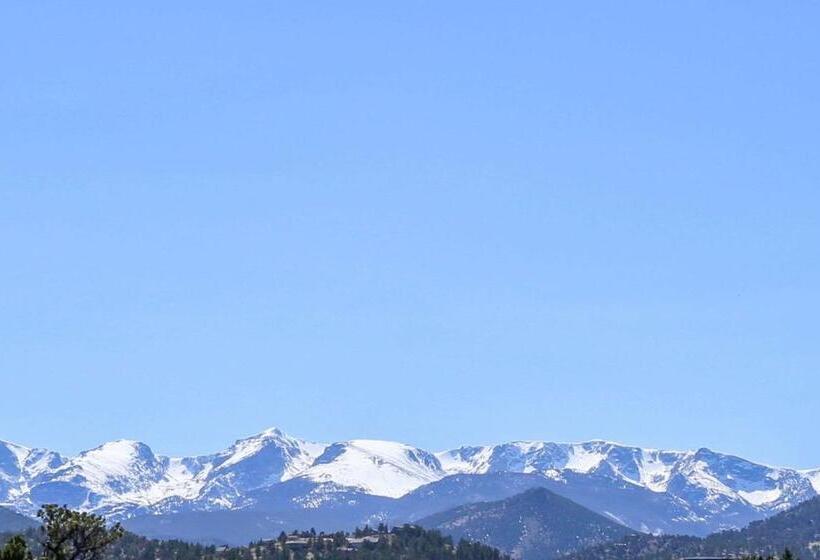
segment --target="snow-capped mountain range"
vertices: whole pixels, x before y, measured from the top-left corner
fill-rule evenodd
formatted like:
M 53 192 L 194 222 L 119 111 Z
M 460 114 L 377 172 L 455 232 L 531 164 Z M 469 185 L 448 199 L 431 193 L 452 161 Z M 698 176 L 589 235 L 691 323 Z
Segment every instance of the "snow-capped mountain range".
M 326 444 L 296 439 L 274 428 L 238 441 L 223 451 L 207 456 L 173 458 L 155 455 L 145 443 L 118 439 L 70 458 L 44 449 L 33 449 L 0 441 L 0 505 L 31 516 L 42 503 L 58 503 L 120 519 L 199 512 L 311 509 L 367 503 L 369 517 L 389 516 L 389 511 L 404 511 L 393 518 L 413 516 L 398 505 L 426 499 L 428 510 L 435 497 L 448 496 L 450 506 L 460 500 L 498 499 L 524 484 L 546 486 L 638 530 L 701 533 L 742 524 L 786 509 L 820 493 L 820 469 L 806 471 L 771 467 L 705 449 L 684 452 L 652 450 L 600 441 L 578 443 L 516 442 L 490 446 L 466 447 L 435 453 L 391 441 L 357 440 Z M 477 480 L 483 482 L 482 491 L 476 491 Z

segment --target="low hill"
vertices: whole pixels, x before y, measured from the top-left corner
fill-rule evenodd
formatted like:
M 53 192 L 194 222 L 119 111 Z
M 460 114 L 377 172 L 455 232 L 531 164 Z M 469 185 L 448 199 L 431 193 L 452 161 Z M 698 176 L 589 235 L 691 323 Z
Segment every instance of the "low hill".
M 457 539 L 464 538 L 484 543 L 509 553 L 513 558 L 526 560 L 530 559 L 549 560 L 577 550 L 615 540 L 635 533 L 628 528 L 552 492 L 543 488 L 536 488 L 503 500 L 465 505 L 421 519 L 418 523 L 422 526 L 437 529 Z
M 791 509 L 764 520 L 751 523 L 745 529 L 719 532 L 704 538 L 672 536 L 633 535 L 618 541 L 586 549 L 573 554 L 569 560 L 665 560 L 689 556 L 746 555 L 778 555 L 787 547 L 803 560 L 820 558 L 820 496 L 803 503 Z

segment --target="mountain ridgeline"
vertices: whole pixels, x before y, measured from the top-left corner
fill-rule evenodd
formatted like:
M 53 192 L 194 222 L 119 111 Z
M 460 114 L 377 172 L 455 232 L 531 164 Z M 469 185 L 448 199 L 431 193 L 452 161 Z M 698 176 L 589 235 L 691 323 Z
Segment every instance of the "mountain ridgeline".
M 514 442 L 491 446 L 466 447 L 435 453 L 392 441 L 356 440 L 324 444 L 294 438 L 275 428 L 241 440 L 215 454 L 190 457 L 166 457 L 155 454 L 147 444 L 125 440 L 110 442 L 68 458 L 56 452 L 0 442 L 0 505 L 30 517 L 43 503 L 57 503 L 106 516 L 140 533 L 159 538 L 181 538 L 199 542 L 238 544 L 303 527 L 332 531 L 381 522 L 399 525 L 467 504 L 503 500 L 532 488 L 544 488 L 634 530 L 651 533 L 705 535 L 718 530 L 738 528 L 780 512 L 818 495 L 820 472 L 770 467 L 704 449 L 682 452 L 645 449 L 601 441 L 578 443 Z

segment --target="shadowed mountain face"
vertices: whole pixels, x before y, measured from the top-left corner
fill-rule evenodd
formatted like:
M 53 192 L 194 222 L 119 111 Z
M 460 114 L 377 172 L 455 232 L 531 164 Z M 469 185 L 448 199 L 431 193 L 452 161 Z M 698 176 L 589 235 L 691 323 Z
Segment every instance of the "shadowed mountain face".
M 629 529 L 583 507 L 544 488 L 536 488 L 503 500 L 465 505 L 421 519 L 418 523 L 424 527 L 437 529 L 458 539 L 463 538 L 482 542 L 508 553 L 514 558 L 525 560 L 537 558 L 547 560 L 588 547 L 611 541 L 635 533 Z
M 159 538 L 176 537 L 205 542 L 241 544 L 250 539 L 275 536 L 282 530 L 289 531 L 301 527 L 313 527 L 318 530 L 331 531 L 382 522 L 394 525 L 410 522 L 424 525 L 435 519 L 435 514 L 467 504 L 493 502 L 521 494 L 529 490 L 540 489 L 569 511 L 569 504 L 586 514 L 591 511 L 545 489 L 553 486 L 561 490 L 567 490 L 556 482 L 537 475 L 495 473 L 488 475 L 456 475 L 425 486 L 398 499 L 366 495 L 359 492 L 344 492 L 339 488 L 327 486 L 316 487 L 301 479 L 295 479 L 253 495 L 254 504 L 243 510 L 235 511 L 191 512 L 157 516 L 153 515 L 135 517 L 124 522 L 127 528 L 144 535 Z M 617 535 L 625 534 L 626 529 L 610 517 L 592 514 L 622 531 Z M 309 507 L 303 507 L 304 496 L 309 496 Z
M 16 533 L 21 532 L 38 525 L 37 521 L 31 518 L 21 515 L 10 510 L 9 509 L 0 507 L 0 533 Z

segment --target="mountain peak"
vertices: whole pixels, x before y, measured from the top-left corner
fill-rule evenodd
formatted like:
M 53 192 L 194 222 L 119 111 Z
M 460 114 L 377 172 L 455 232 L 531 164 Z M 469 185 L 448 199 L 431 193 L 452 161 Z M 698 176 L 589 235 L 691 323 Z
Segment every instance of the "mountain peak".
M 140 459 L 153 461 L 157 459 L 150 447 L 146 444 L 135 440 L 125 439 L 117 439 L 102 444 L 92 449 L 80 453 L 78 457 L 95 458 L 101 458 L 105 457 L 110 460 L 119 462 Z
M 287 433 L 278 427 L 270 427 L 258 433 L 236 440 L 231 448 L 239 448 L 249 446 L 267 445 L 271 443 L 276 444 L 281 444 L 287 446 L 311 445 L 312 443 L 292 436 Z
M 136 451 L 144 449 L 150 449 L 150 447 L 146 444 L 137 440 L 121 438 L 106 442 L 93 449 L 100 449 L 104 448 L 109 449 L 118 449 L 122 450 L 129 449 Z
M 15 443 L 3 440 L 0 440 L 0 446 L 6 449 L 8 454 L 19 464 L 23 464 L 29 454 L 31 453 L 32 449 Z
M 256 437 L 269 437 L 282 438 L 289 437 L 283 430 L 278 427 L 273 426 L 266 429 L 256 435 Z

